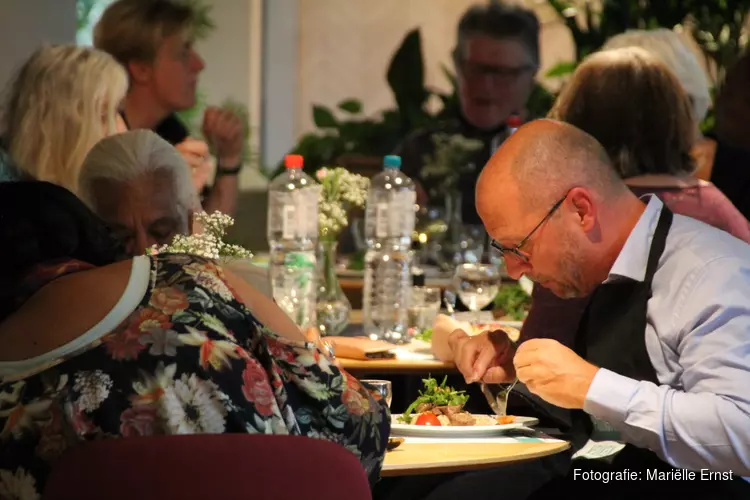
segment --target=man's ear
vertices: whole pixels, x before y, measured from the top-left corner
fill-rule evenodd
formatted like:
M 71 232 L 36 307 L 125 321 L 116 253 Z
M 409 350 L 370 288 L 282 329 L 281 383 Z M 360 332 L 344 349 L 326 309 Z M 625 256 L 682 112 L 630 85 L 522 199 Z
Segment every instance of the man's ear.
M 589 192 L 582 188 L 574 188 L 569 192 L 568 197 L 574 208 L 580 224 L 586 232 L 590 231 L 596 224 L 597 208 Z
M 130 77 L 131 83 L 146 84 L 152 79 L 153 67 L 152 63 L 144 61 L 132 61 L 127 64 L 127 69 Z

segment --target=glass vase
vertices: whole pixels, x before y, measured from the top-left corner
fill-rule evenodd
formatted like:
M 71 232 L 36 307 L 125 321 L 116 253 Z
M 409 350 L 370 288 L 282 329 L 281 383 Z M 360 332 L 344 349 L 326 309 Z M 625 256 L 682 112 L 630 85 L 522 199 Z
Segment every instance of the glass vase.
M 318 328 L 321 336 L 327 336 L 338 335 L 348 326 L 350 313 L 352 308 L 348 299 L 341 288 L 336 271 L 338 241 L 323 240 L 319 242 L 318 259 L 320 270 L 320 283 L 316 308 Z
M 463 222 L 462 215 L 462 193 L 455 188 L 446 192 L 444 201 L 445 205 L 445 217 L 447 224 L 447 228 L 444 239 L 441 243 L 442 250 L 441 252 L 444 265 L 451 269 L 463 262 L 462 249 Z

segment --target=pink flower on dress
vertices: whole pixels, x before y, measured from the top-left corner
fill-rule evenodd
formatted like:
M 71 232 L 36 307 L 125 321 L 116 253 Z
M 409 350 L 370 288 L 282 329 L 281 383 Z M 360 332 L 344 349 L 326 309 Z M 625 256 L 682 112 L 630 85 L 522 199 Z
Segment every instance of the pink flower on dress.
M 150 406 L 141 405 L 137 405 L 124 411 L 121 415 L 121 422 L 120 431 L 123 437 L 129 437 L 150 436 L 155 435 L 158 427 L 157 422 L 157 413 L 156 409 Z
M 345 388 L 342 394 L 342 401 L 347 408 L 350 414 L 360 416 L 370 410 L 370 404 L 367 395 L 368 391 L 357 379 L 346 372 L 342 371 L 342 375 L 345 379 Z M 375 391 L 372 391 L 372 395 L 375 396 Z
M 97 428 L 91 420 L 90 420 L 82 409 L 76 405 L 72 405 L 68 411 L 68 419 L 72 428 L 77 436 L 85 438 L 87 436 L 94 434 Z
M 155 309 L 149 308 L 142 308 L 139 312 L 136 318 L 132 320 L 130 328 L 136 329 L 141 332 L 147 332 L 155 328 L 168 329 L 172 327 L 172 324 L 169 317 L 163 313 Z
M 274 396 L 267 376 L 264 370 L 256 360 L 250 359 L 247 363 L 242 375 L 243 379 L 243 393 L 248 402 L 253 403 L 256 409 L 261 416 L 268 417 L 273 415 L 273 410 Z
M 187 295 L 183 292 L 172 287 L 164 287 L 153 290 L 149 304 L 164 314 L 170 316 L 176 313 L 176 312 L 185 310 L 189 305 Z
M 267 337 L 265 338 L 268 349 L 271 355 L 278 360 L 290 363 L 294 363 L 296 359 L 293 349 L 287 345 L 271 337 Z
M 283 372 L 280 367 L 275 364 L 272 367 L 272 371 L 271 384 L 274 390 L 274 391 L 278 391 L 283 385 Z
M 105 344 L 107 351 L 114 360 L 133 360 L 137 358 L 140 352 L 146 348 L 145 344 L 141 342 L 141 335 L 157 329 L 168 329 L 172 326 L 169 317 L 154 309 L 149 308 L 145 308 L 138 311 L 132 316 L 129 324 L 125 329 L 105 336 L 103 340 Z
M 355 390 L 347 388 L 342 395 L 342 401 L 350 414 L 358 416 L 364 415 L 368 411 L 370 407 L 368 399 Z
M 104 339 L 106 349 L 110 356 L 115 360 L 133 360 L 137 358 L 140 352 L 147 347 L 139 341 L 140 335 L 128 329 L 108 335 Z
M 35 451 L 39 457 L 46 461 L 52 461 L 61 456 L 68 446 L 66 438 L 63 429 L 63 417 L 61 409 L 56 405 L 50 405 L 49 420 L 40 427 L 40 439 Z

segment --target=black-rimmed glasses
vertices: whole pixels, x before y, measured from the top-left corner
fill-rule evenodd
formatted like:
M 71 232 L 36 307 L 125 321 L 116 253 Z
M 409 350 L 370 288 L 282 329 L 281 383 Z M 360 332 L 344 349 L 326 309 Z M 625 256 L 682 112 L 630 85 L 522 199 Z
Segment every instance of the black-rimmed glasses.
M 499 252 L 504 257 L 506 253 L 510 253 L 522 260 L 523 262 L 528 263 L 529 261 L 529 256 L 520 251 L 521 249 L 541 226 L 550 219 L 555 212 L 562 204 L 567 197 L 569 192 L 556 202 L 542 220 L 514 247 L 505 247 L 493 239 L 490 243 L 491 246 Z

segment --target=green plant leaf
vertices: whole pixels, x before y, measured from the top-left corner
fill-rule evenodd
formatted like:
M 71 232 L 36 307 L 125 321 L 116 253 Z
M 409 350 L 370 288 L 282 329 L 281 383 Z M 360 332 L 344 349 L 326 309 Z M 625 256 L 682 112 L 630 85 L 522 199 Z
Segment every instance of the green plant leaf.
M 578 64 L 577 62 L 573 61 L 568 61 L 566 62 L 562 62 L 557 64 L 548 70 L 544 77 L 551 78 L 557 78 L 561 77 L 566 76 L 574 72 Z
M 424 83 L 424 67 L 422 50 L 421 35 L 419 29 L 414 29 L 405 36 L 402 43 L 397 50 L 392 59 L 387 72 L 387 80 L 392 91 L 400 112 L 404 127 L 410 130 L 414 128 L 411 121 L 417 116 L 425 114 L 424 107 L 429 95 Z
M 319 105 L 313 105 L 313 118 L 315 125 L 319 128 L 335 128 L 339 125 L 333 114 L 329 108 Z
M 362 104 L 360 100 L 354 99 L 348 99 L 339 103 L 337 107 L 341 110 L 350 114 L 358 114 L 362 112 Z

